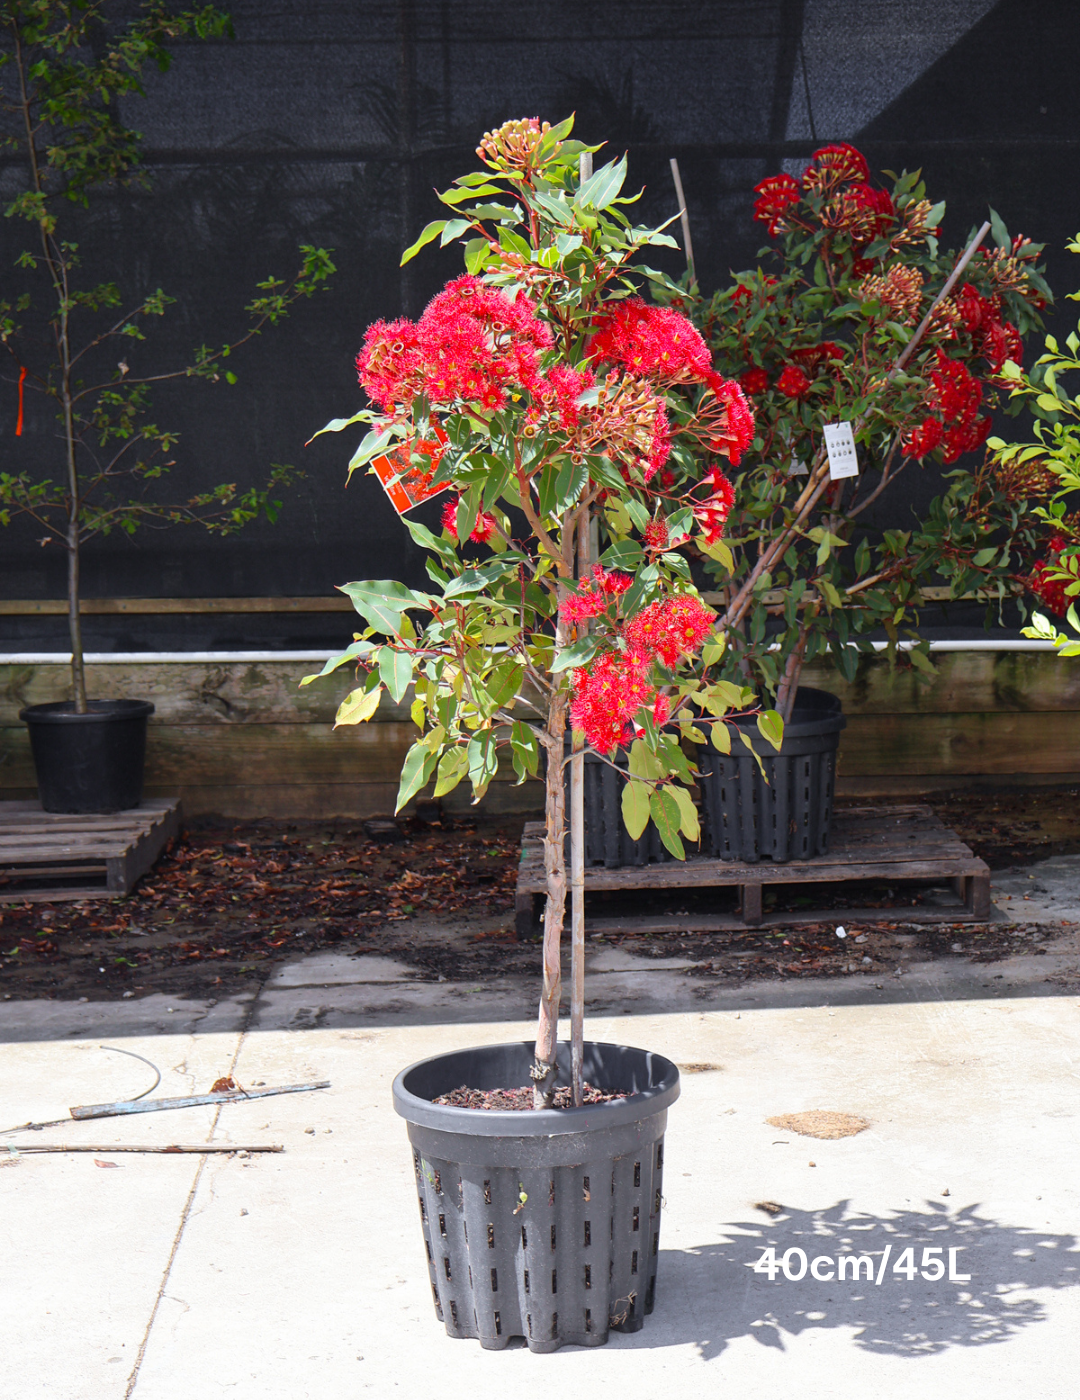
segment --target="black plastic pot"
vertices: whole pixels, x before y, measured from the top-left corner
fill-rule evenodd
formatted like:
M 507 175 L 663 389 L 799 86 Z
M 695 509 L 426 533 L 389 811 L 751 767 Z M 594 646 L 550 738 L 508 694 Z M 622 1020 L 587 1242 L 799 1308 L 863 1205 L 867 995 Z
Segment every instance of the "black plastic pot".
M 813 857 L 827 852 L 832 812 L 839 733 L 846 725 L 838 697 L 809 687 L 800 687 L 779 753 L 758 733 L 754 719 L 740 726 L 761 758 L 768 780 L 767 785 L 752 755 L 740 744 L 726 757 L 711 749 L 699 749 L 700 786 L 702 794 L 703 846 L 716 858 L 754 863 L 765 856 L 779 862 Z
M 587 1041 L 584 1047 L 584 1077 L 591 1086 L 634 1092 L 631 1098 L 575 1109 L 531 1111 L 486 1111 L 439 1106 L 431 1100 L 461 1085 L 484 1089 L 528 1085 L 534 1047 L 530 1042 L 478 1047 L 422 1061 L 401 1072 L 393 1083 L 394 1109 L 406 1119 L 413 1153 L 423 1232 L 436 1313 L 450 1336 L 478 1338 L 485 1349 L 502 1349 L 512 1336 L 523 1336 L 533 1352 L 551 1352 L 566 1344 L 593 1346 L 607 1342 L 609 1330 L 637 1332 L 655 1303 L 664 1135 L 668 1107 L 679 1096 L 679 1069 L 665 1058 L 639 1049 Z M 559 1044 L 560 1083 L 569 1083 L 570 1046 Z
M 623 754 L 618 770 L 592 752 L 585 753 L 584 807 L 585 817 L 585 865 L 612 868 L 643 865 L 672 859 L 664 846 L 655 825 L 651 821 L 639 839 L 634 840 L 626 829 L 621 810 L 622 791 L 628 779 L 625 773 L 626 758 Z M 570 770 L 568 765 L 564 768 L 568 812 L 570 797 Z M 568 739 L 564 752 L 569 758 L 570 748 Z
M 137 807 L 141 803 L 148 717 L 155 711 L 152 703 L 138 700 L 91 700 L 88 714 L 78 714 L 72 701 L 33 705 L 20 711 L 20 718 L 28 724 L 41 804 L 45 811 L 60 813 L 109 813 Z

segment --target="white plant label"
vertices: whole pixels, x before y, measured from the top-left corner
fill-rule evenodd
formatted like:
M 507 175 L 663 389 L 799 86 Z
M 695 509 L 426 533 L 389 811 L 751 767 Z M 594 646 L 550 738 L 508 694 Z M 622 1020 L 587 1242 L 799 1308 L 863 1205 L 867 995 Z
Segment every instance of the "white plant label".
M 804 476 L 808 475 L 808 469 L 805 463 L 797 457 L 793 455 L 791 459 L 788 471 L 788 475 L 793 477 L 798 476 Z
M 830 480 L 838 480 L 859 475 L 855 444 L 851 423 L 845 421 L 833 424 L 825 424 L 823 428 L 828 459 Z

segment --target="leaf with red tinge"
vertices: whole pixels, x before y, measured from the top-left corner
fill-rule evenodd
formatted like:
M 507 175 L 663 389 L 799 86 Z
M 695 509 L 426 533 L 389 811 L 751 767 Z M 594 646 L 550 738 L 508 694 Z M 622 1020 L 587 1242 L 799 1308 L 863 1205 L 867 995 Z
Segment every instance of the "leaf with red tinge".
M 95 1166 L 103 1168 L 118 1168 L 121 1164 L 94 1158 L 94 1162 Z

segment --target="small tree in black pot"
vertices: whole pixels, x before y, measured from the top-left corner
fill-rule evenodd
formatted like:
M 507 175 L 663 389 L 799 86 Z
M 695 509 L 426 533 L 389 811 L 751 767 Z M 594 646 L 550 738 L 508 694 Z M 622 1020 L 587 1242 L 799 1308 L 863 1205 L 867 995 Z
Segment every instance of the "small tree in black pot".
M 9 450 L 0 478 L 0 524 L 28 517 L 44 545 L 59 546 L 66 554 L 72 700 L 26 709 L 43 805 L 50 811 L 107 811 L 136 805 L 140 799 L 148 701 L 88 699 L 80 618 L 80 564 L 83 545 L 109 532 L 196 522 L 216 535 L 228 535 L 262 514 L 273 521 L 281 504 L 273 494 L 288 483 L 294 469 L 275 465 L 265 485 L 242 490 L 230 482 L 172 501 L 157 485 L 168 472 L 177 438 L 149 418 L 153 385 L 193 378 L 234 383 L 236 376 L 222 362 L 324 282 L 334 268 L 326 250 L 303 246 L 301 266 L 291 281 L 268 277 L 246 309 L 248 324 L 232 344 L 199 348 L 186 365 L 161 371 L 149 364 L 143 346 L 149 327 L 173 300 L 159 288 L 129 300 L 113 277 L 84 268 L 79 246 L 65 233 L 67 216 L 109 186 L 147 182 L 139 163 L 139 135 L 119 121 L 118 102 L 142 94 L 141 75 L 148 65 L 168 68 L 170 42 L 232 32 L 228 16 L 211 6 L 179 12 L 149 0 L 133 18 L 115 22 L 101 3 L 71 4 L 61 0 L 6 0 L 0 9 L 0 132 L 25 172 L 24 187 L 4 209 L 5 216 L 26 220 L 34 239 L 18 258 L 28 289 L 12 300 L 0 300 L 0 336 L 9 370 L 3 377 L 17 395 L 16 437 L 20 438 L 37 396 L 59 428 L 44 459 L 35 448 L 25 468 Z

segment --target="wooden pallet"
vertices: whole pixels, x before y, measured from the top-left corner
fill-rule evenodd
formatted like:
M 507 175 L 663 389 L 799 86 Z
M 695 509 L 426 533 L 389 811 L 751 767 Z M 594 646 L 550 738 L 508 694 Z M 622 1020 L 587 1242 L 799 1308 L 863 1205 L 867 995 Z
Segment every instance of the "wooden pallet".
M 114 897 L 129 893 L 138 879 L 153 866 L 168 842 L 180 832 L 181 810 L 179 799 L 152 799 L 135 809 L 107 815 L 67 815 L 44 812 L 37 801 L 0 802 L 0 904 L 25 901 L 38 902 Z
M 834 814 L 829 853 L 805 861 L 743 863 L 693 855 L 686 860 L 618 868 L 590 867 L 585 870 L 586 895 L 591 891 L 671 890 L 737 887 L 740 904 L 736 914 L 634 916 L 620 919 L 587 918 L 586 928 L 592 932 L 701 931 L 833 921 L 857 924 L 877 922 L 966 922 L 986 920 L 991 914 L 989 869 L 928 807 L 919 805 L 849 808 Z M 875 880 L 897 882 L 913 880 L 949 883 L 961 902 L 954 906 L 763 913 L 763 887 Z M 539 932 L 546 886 L 543 861 L 543 823 L 533 822 L 525 825 L 516 894 L 516 919 L 519 936 Z

